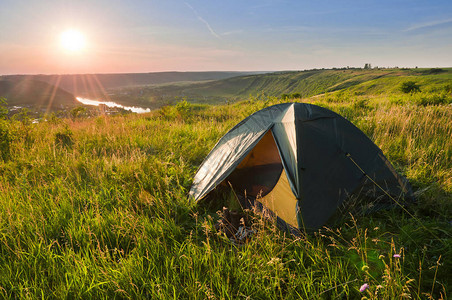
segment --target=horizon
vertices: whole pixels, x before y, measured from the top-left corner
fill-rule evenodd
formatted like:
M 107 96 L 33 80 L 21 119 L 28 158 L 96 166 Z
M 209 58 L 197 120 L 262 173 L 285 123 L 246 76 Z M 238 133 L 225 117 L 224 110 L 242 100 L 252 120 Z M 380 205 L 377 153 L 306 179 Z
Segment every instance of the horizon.
M 136 0 L 126 3 L 97 0 L 86 3 L 55 3 L 49 0 L 12 1 L 5 0 L 0 15 L 0 24 L 2 31 L 0 38 L 0 75 L 60 75 L 183 72 L 263 72 L 296 71 L 350 67 L 361 68 L 368 62 L 374 67 L 395 68 L 421 68 L 450 67 L 450 54 L 452 50 L 452 4 L 448 1 L 378 1 L 368 1 L 357 3 L 351 1 L 314 3 L 303 1 L 293 3 L 281 0 L 216 3 L 197 0 L 159 2 Z
M 250 75 L 259 74 L 271 73 L 298 72 L 319 71 L 326 70 L 342 70 L 346 69 L 350 70 L 357 69 L 364 69 L 363 66 L 350 66 L 344 67 L 339 67 L 317 68 L 308 69 L 292 70 L 265 70 L 259 71 L 247 70 L 241 71 L 233 70 L 229 71 L 221 70 L 214 70 L 200 71 L 196 70 L 192 71 L 186 71 L 170 70 L 166 71 L 134 72 L 127 72 L 105 73 L 64 73 L 60 74 L 56 73 L 26 73 L 4 74 L 0 74 L 0 77 L 21 76 L 67 76 L 90 75 L 121 75 L 136 74 L 179 73 L 250 73 Z M 370 68 L 372 69 L 388 70 L 395 69 L 451 69 L 452 66 L 417 66 L 413 67 L 395 66 L 378 66 Z

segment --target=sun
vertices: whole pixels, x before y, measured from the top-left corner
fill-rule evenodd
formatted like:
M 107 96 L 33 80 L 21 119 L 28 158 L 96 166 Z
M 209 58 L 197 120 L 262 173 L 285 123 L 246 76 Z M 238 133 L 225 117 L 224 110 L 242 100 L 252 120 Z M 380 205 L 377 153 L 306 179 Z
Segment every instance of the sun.
M 69 52 L 79 52 L 85 48 L 86 44 L 85 38 L 84 36 L 80 31 L 72 29 L 69 29 L 61 33 L 60 37 L 60 41 L 61 47 L 65 50 Z

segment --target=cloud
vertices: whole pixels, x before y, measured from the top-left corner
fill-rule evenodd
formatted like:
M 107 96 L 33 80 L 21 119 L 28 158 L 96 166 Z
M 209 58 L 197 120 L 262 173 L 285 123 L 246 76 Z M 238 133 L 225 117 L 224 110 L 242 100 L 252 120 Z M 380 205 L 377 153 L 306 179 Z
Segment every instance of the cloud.
M 221 34 L 224 36 L 233 35 L 240 34 L 244 33 L 244 30 L 240 29 L 239 30 L 235 30 L 224 32 Z
M 413 25 L 403 30 L 405 32 L 407 32 L 422 29 L 435 26 L 441 25 L 449 23 L 452 23 L 452 18 L 447 19 L 428 22 L 420 23 Z
M 188 6 L 193 12 L 199 21 L 200 21 L 205 24 L 207 28 L 213 36 L 219 39 L 221 39 L 221 37 L 217 34 L 206 20 L 200 16 L 197 12 L 189 3 L 185 2 L 184 2 L 186 6 Z

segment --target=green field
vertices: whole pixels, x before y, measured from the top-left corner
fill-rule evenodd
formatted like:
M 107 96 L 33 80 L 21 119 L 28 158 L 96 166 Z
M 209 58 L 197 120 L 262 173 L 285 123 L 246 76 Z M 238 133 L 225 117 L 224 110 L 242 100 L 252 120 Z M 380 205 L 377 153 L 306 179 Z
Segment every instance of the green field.
M 292 72 L 283 75 L 292 78 L 305 75 L 288 88 L 286 84 L 272 82 L 269 75 L 264 75 L 250 87 L 254 76 L 226 79 L 222 95 L 234 89 L 233 79 L 248 82 L 235 86 L 238 91 L 237 102 L 215 106 L 184 101 L 143 115 L 122 115 L 64 119 L 53 118 L 34 125 L 26 118 L 14 120 L 4 118 L 5 112 L 0 111 L 0 298 L 79 298 L 236 299 L 359 299 L 364 296 L 370 299 L 446 299 L 452 292 L 452 77 L 450 69 L 438 74 L 413 69 L 368 71 L 338 70 L 316 71 L 312 74 Z M 222 203 L 191 202 L 186 198 L 196 169 L 220 137 L 246 116 L 262 108 L 286 101 L 302 101 L 329 108 L 345 117 L 366 133 L 382 150 L 398 171 L 408 177 L 419 202 L 405 209 L 397 208 L 364 216 L 345 213 L 316 233 L 296 238 L 278 230 L 272 222 L 253 215 L 253 226 L 257 233 L 248 243 L 237 247 L 213 228 Z M 401 84 L 413 80 L 420 88 L 419 92 L 405 93 L 400 90 Z M 279 95 L 300 93 L 302 98 L 281 100 Z M 365 292 L 358 291 L 365 282 L 370 286 Z

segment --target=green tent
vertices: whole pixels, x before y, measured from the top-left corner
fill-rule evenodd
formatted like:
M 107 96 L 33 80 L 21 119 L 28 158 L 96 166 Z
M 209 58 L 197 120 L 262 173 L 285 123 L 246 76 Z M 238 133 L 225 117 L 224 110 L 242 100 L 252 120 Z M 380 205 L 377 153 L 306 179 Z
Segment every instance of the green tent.
M 316 229 L 322 226 L 348 198 L 357 194 L 376 205 L 402 203 L 403 197 L 412 198 L 412 192 L 407 180 L 397 173 L 378 147 L 361 131 L 345 118 L 325 108 L 305 103 L 284 103 L 265 108 L 249 116 L 224 135 L 204 160 L 195 176 L 189 195 L 197 201 L 205 197 L 219 185 L 232 185 L 243 205 L 254 205 L 265 209 L 277 217 L 278 224 L 294 232 L 303 229 Z

